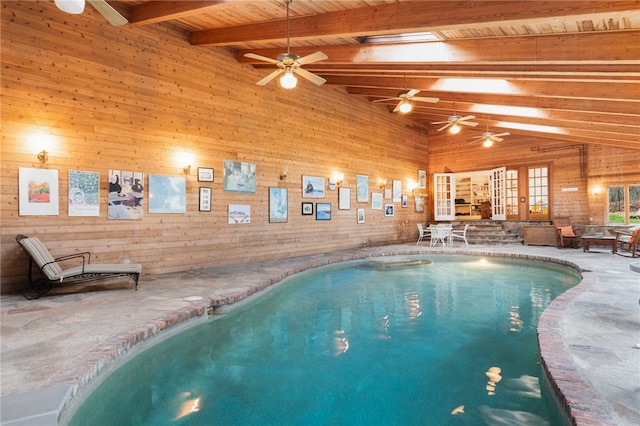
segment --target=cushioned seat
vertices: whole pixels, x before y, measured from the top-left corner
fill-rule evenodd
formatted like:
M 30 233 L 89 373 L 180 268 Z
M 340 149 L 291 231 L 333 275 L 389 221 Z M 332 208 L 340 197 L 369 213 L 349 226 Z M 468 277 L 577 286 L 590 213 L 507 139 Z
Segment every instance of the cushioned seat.
M 15 240 L 29 256 L 29 282 L 23 289 L 23 295 L 28 299 L 36 298 L 46 293 L 55 285 L 65 285 L 110 278 L 126 276 L 134 281 L 136 291 L 142 267 L 140 264 L 90 264 L 91 253 L 85 252 L 54 258 L 41 241 L 35 237 L 27 237 L 23 235 L 18 235 Z M 33 279 L 32 272 L 34 262 L 41 275 L 39 279 Z M 68 267 L 64 267 L 65 261 L 82 264 Z

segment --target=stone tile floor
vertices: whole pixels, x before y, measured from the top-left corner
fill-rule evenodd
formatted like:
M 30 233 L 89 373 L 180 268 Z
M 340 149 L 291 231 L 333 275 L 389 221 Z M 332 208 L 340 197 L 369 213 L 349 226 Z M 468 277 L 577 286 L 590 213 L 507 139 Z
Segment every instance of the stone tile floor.
M 547 367 L 550 384 L 561 392 L 560 401 L 571 415 L 576 425 L 640 425 L 640 349 L 636 348 L 640 341 L 640 273 L 632 272 L 629 265 L 636 259 L 612 254 L 604 249 L 585 253 L 581 250 L 516 245 L 431 248 L 426 243 L 420 246 L 409 244 L 366 248 L 312 256 L 151 276 L 143 275 L 137 292 L 132 291 L 132 284 L 94 285 L 83 291 L 64 291 L 32 301 L 25 300 L 21 295 L 3 295 L 1 299 L 0 385 L 1 389 L 0 425 L 54 425 L 65 421 L 69 411 L 64 408 L 72 405 L 118 363 L 143 347 L 193 322 L 205 320 L 210 307 L 237 302 L 297 272 L 340 261 L 373 256 L 401 255 L 430 252 L 488 254 L 494 253 L 512 256 L 532 256 L 569 262 L 582 270 L 583 281 L 556 299 L 546 310 L 539 322 L 539 336 L 543 364 Z M 184 301 L 190 296 L 201 296 L 199 301 Z

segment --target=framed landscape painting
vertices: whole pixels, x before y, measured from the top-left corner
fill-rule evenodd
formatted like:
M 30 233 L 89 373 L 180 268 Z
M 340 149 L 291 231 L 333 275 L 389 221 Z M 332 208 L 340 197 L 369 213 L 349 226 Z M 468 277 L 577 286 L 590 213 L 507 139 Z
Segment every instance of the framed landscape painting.
M 316 203 L 316 220 L 331 220 L 331 204 L 329 203 Z
M 303 176 L 302 179 L 302 189 L 304 198 L 325 198 L 325 179 L 321 177 Z

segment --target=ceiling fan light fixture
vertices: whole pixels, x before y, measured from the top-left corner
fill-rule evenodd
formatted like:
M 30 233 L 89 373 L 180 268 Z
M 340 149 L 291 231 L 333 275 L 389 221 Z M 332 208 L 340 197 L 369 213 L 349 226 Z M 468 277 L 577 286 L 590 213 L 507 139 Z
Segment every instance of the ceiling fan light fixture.
M 287 89 L 291 89 L 295 88 L 297 84 L 297 80 L 295 76 L 294 77 L 293 69 L 289 67 L 285 70 L 285 71 L 284 75 L 280 78 L 280 83 L 282 88 Z
M 72 14 L 79 14 L 83 13 L 85 5 L 85 0 L 55 0 L 55 5 L 61 10 L 67 13 Z
M 405 114 L 410 112 L 412 110 L 412 106 L 411 103 L 406 100 L 404 100 L 400 103 L 399 108 L 399 110 L 400 112 Z
M 459 125 L 458 124 L 454 122 L 452 126 L 451 126 L 449 131 L 450 131 L 451 134 L 457 134 L 459 133 L 461 129 Z
M 493 144 L 493 142 L 491 138 L 487 137 L 483 142 L 483 146 L 486 147 L 491 147 Z

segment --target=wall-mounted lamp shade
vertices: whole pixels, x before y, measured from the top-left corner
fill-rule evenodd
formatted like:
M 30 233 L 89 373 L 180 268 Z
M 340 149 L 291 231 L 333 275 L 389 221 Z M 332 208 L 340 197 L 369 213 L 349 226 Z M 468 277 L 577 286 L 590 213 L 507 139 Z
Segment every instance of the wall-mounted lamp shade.
M 85 0 L 55 0 L 55 5 L 61 10 L 67 13 L 74 14 L 81 14 L 84 10 L 85 4 Z
M 284 75 L 280 78 L 280 83 L 283 88 L 287 89 L 291 89 L 295 88 L 297 84 L 297 80 L 295 76 L 293 74 L 293 69 L 289 67 L 285 70 L 285 71 Z
M 400 103 L 399 110 L 402 113 L 407 113 L 411 111 L 412 109 L 412 105 L 408 101 L 404 100 Z
M 461 129 L 457 123 L 454 123 L 450 128 L 450 130 L 449 130 L 451 134 L 457 134 L 459 133 Z

